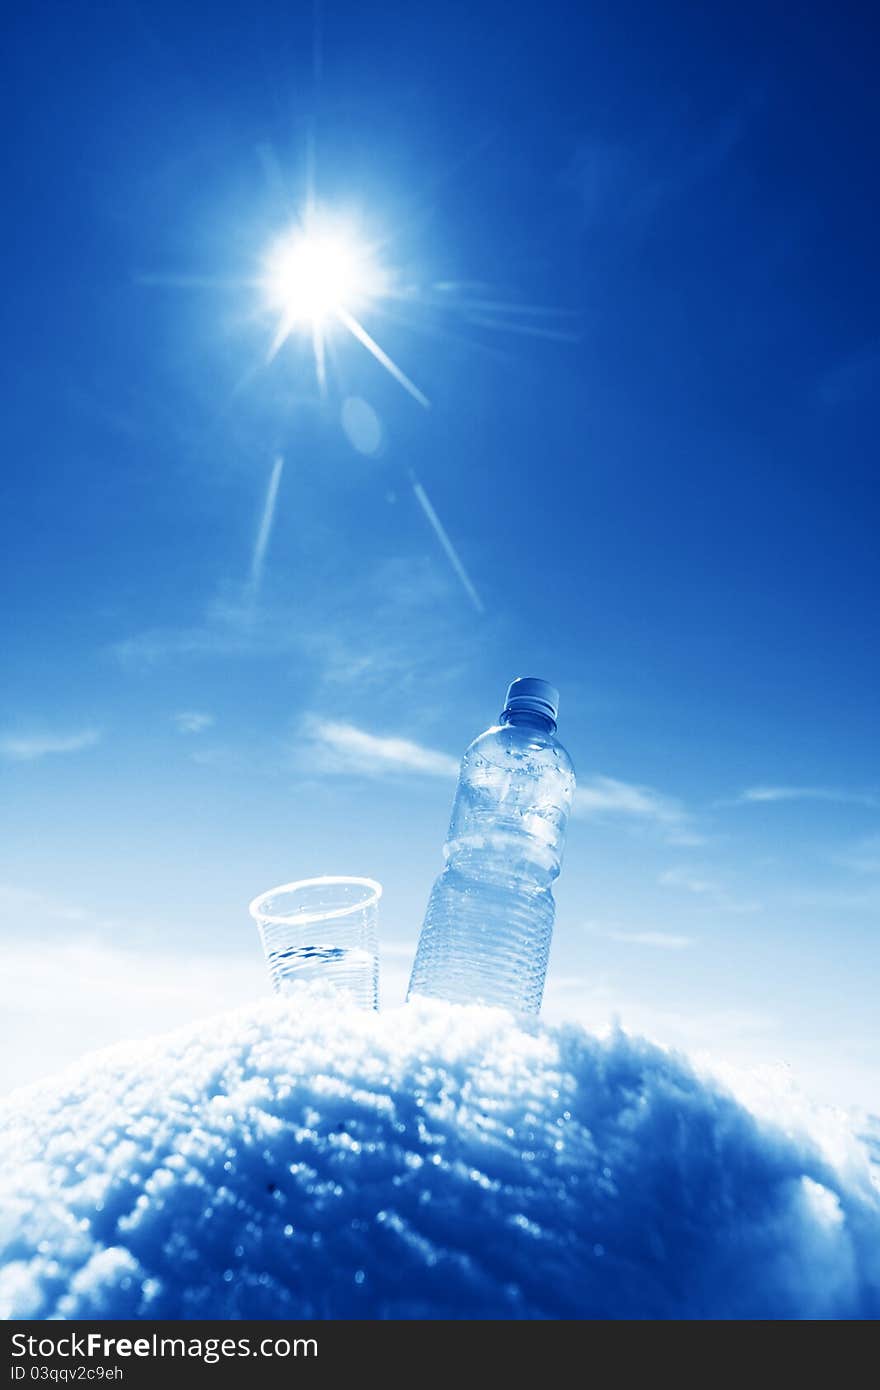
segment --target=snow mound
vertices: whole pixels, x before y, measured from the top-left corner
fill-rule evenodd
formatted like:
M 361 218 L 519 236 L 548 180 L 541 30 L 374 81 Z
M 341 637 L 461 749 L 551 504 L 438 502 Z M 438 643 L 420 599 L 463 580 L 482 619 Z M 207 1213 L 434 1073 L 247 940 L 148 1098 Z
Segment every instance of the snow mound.
M 776 1097 L 773 1118 L 762 1118 L 680 1057 L 620 1032 L 602 1040 L 574 1026 L 521 1025 L 502 1011 L 423 1003 L 373 1016 L 303 999 L 269 1000 L 144 1044 L 127 1044 L 90 1057 L 50 1082 L 17 1091 L 0 1110 L 0 1317 L 254 1317 L 864 1317 L 880 1315 L 880 1203 L 867 1152 L 837 1116 Z

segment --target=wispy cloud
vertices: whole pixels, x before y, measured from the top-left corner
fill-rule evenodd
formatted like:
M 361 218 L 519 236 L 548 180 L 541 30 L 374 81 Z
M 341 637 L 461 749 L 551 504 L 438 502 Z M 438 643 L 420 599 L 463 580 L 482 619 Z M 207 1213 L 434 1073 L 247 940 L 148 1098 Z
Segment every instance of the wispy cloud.
M 835 862 L 860 874 L 880 874 L 880 835 L 870 835 L 858 841 L 848 849 L 838 853 L 834 856 Z
M 31 919 L 36 918 L 41 922 L 55 920 L 67 923 L 80 922 L 93 924 L 95 920 L 93 914 L 78 905 L 62 901 L 58 898 L 33 889 L 0 882 L 0 928 L 19 923 L 26 915 Z
M 333 773 L 350 772 L 373 776 L 396 773 L 418 774 L 452 779 L 458 776 L 459 760 L 447 753 L 396 735 L 379 735 L 344 721 L 329 721 L 312 715 L 307 720 L 308 739 L 307 760 L 314 770 Z M 659 830 L 667 843 L 682 845 L 701 845 L 704 839 L 694 831 L 689 814 L 677 801 L 651 789 L 596 775 L 576 790 L 573 811 L 578 816 L 618 816 L 645 823 Z
M 801 912 L 820 912 L 826 920 L 831 912 L 837 916 L 845 913 L 852 922 L 857 918 L 875 928 L 880 916 L 880 885 L 875 877 L 867 880 L 859 887 L 836 888 L 794 888 L 779 897 L 780 902 Z M 866 875 L 865 869 L 855 870 L 853 864 L 846 864 L 847 869 Z
M 734 804 L 754 804 L 799 801 L 815 801 L 876 807 L 880 805 L 880 796 L 873 792 L 814 786 L 776 785 L 760 785 L 746 789 L 734 799 Z
M 645 786 L 638 785 L 601 775 L 596 775 L 578 784 L 573 807 L 574 814 L 582 816 L 623 816 L 651 825 L 661 831 L 668 842 L 684 845 L 697 845 L 703 843 L 703 837 L 696 831 L 690 815 L 678 800 Z
M 666 206 L 687 195 L 696 196 L 697 187 L 723 167 L 739 147 L 766 95 L 761 85 L 745 90 L 739 101 L 713 126 L 703 126 L 696 135 L 693 124 L 655 124 L 633 139 L 622 140 L 593 135 L 578 147 L 569 177 L 580 197 L 585 221 L 590 228 L 623 229 L 631 234 L 642 235 L 656 225 Z
M 705 876 L 701 871 L 683 867 L 677 867 L 665 871 L 660 875 L 658 881 L 661 886 L 680 890 L 703 898 L 717 908 L 727 912 L 747 914 L 761 910 L 761 904 L 753 900 L 742 900 L 732 896 L 723 884 L 710 876 Z
M 429 668 L 435 685 L 438 648 L 452 653 L 444 663 L 444 680 L 453 686 L 471 653 L 485 638 L 456 600 L 454 576 L 430 555 L 386 557 L 344 594 L 313 577 L 270 604 L 255 597 L 251 584 L 225 580 L 205 607 L 180 627 L 154 627 L 130 634 L 108 647 L 108 654 L 125 669 L 138 674 L 167 662 L 198 662 L 294 654 L 309 676 L 332 686 L 357 684 L 361 698 L 366 690 L 386 690 L 392 682 L 403 693 L 417 690 Z M 425 617 L 429 615 L 436 643 L 424 644 Z
M 310 739 L 310 756 L 318 770 L 325 772 L 352 772 L 373 776 L 395 773 L 404 773 L 453 778 L 458 775 L 459 761 L 446 753 L 429 748 L 403 737 L 374 734 L 349 723 L 312 718 L 308 723 Z
M 690 947 L 693 943 L 692 938 L 685 935 L 656 930 L 633 929 L 600 922 L 590 921 L 585 924 L 586 930 L 605 939 L 638 946 L 664 950 L 680 950 Z
M 55 754 L 76 753 L 94 746 L 99 742 L 101 735 L 99 730 L 91 728 L 74 733 L 66 734 L 49 733 L 26 735 L 7 735 L 0 738 L 0 756 L 11 761 L 31 761 Z
M 680 888 L 696 895 L 713 895 L 719 890 L 716 881 L 701 877 L 692 870 L 678 868 L 665 871 L 660 875 L 659 882 L 662 886 Z
M 139 671 L 176 658 L 207 658 L 245 656 L 273 645 L 279 650 L 288 650 L 296 643 L 290 626 L 277 616 L 261 613 L 242 597 L 241 586 L 224 585 L 221 591 L 207 607 L 201 620 L 189 626 L 148 629 L 116 642 L 109 650 L 124 668 Z
M 670 950 L 679 950 L 692 946 L 692 939 L 687 936 L 655 931 L 645 931 L 643 932 L 610 932 L 606 933 L 609 939 L 646 947 Z
M 210 713 L 195 711 L 183 711 L 172 715 L 172 721 L 179 732 L 183 734 L 200 734 L 215 724 L 215 717 Z

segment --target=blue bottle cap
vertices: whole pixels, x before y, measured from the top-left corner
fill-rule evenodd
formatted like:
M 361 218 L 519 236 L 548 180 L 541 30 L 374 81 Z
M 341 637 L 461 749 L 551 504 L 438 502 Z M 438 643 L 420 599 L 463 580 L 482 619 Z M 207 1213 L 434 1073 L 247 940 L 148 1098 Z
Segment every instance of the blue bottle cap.
M 515 679 L 509 686 L 501 719 L 505 723 L 510 713 L 521 711 L 538 713 L 550 719 L 555 727 L 557 719 L 559 700 L 559 691 L 543 679 L 531 677 L 521 677 Z

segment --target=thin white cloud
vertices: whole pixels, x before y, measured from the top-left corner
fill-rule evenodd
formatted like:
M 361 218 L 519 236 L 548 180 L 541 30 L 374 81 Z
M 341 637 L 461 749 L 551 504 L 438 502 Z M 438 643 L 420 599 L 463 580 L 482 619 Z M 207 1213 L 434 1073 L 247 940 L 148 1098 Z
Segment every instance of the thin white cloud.
M 88 910 L 37 890 L 8 883 L 0 883 L 0 929 L 7 927 L 14 929 L 16 923 L 21 921 L 26 913 L 42 922 L 53 920 L 67 922 L 94 922 L 93 916 Z
M 656 931 L 610 931 L 604 933 L 609 939 L 646 947 L 670 950 L 681 950 L 692 945 L 692 939 L 688 936 Z
M 215 631 L 207 625 L 178 630 L 166 629 L 152 629 L 115 643 L 111 650 L 118 661 L 125 669 L 142 669 L 175 658 L 227 656 L 240 656 L 248 651 L 247 640 L 242 636 L 231 632 Z
M 570 184 L 579 196 L 585 225 L 592 230 L 643 236 L 655 229 L 669 208 L 686 196 L 698 196 L 702 185 L 722 168 L 741 143 L 766 96 L 762 86 L 746 89 L 737 103 L 718 121 L 697 130 L 670 119 L 641 132 L 632 132 L 625 141 L 592 133 L 577 149 L 569 174 Z
M 420 640 L 429 613 L 437 640 L 456 647 L 457 660 L 444 674 L 449 682 L 481 639 L 474 625 L 464 631 L 456 605 L 452 603 L 453 581 L 444 568 L 425 556 L 414 559 L 389 557 L 362 574 L 359 584 L 341 598 L 312 581 L 295 604 L 288 600 L 267 603 L 256 595 L 251 582 L 223 581 L 211 601 L 185 626 L 153 628 L 131 634 L 107 647 L 106 653 L 127 671 L 138 673 L 171 661 L 210 661 L 295 653 L 299 664 L 327 685 L 357 685 L 363 697 L 365 680 L 372 687 L 386 688 L 391 680 L 412 685 L 420 672 L 436 666 L 434 647 Z M 370 623 L 364 624 L 364 609 L 370 612 Z
M 818 910 L 824 912 L 846 913 L 852 916 L 859 914 L 869 914 L 875 924 L 880 914 L 880 884 L 872 882 L 861 888 L 831 889 L 796 889 L 785 894 L 783 900 L 788 905 L 803 910 Z M 857 868 L 847 855 L 835 857 L 834 862 L 861 874 L 870 874 L 874 872 L 869 861 L 865 861 Z
M 585 924 L 586 930 L 605 939 L 639 946 L 669 950 L 681 950 L 693 945 L 693 940 L 689 936 L 657 930 L 634 929 L 598 921 L 590 921 Z
M 458 760 L 446 754 L 401 737 L 376 735 L 351 724 L 314 718 L 309 724 L 312 757 L 318 769 L 325 772 L 353 772 L 374 776 L 398 772 L 453 778 L 457 776 L 459 768 Z
M 711 896 L 719 892 L 719 885 L 713 880 L 701 877 L 696 873 L 690 870 L 678 868 L 668 870 L 661 874 L 658 881 L 663 886 L 680 888 L 693 894 Z
M 758 911 L 762 908 L 759 902 L 751 900 L 741 900 L 734 897 L 727 891 L 723 884 L 711 877 L 705 877 L 700 871 L 682 867 L 677 867 L 664 871 L 659 877 L 658 882 L 661 886 L 684 891 L 703 898 L 717 908 L 728 912 L 745 914 Z
M 602 775 L 596 775 L 579 784 L 575 793 L 573 813 L 584 817 L 612 815 L 631 818 L 654 826 L 662 831 L 666 839 L 672 843 L 696 845 L 704 842 L 703 838 L 695 831 L 690 816 L 679 801 L 648 787 L 629 783 Z
M 880 798 L 876 793 L 816 786 L 776 785 L 760 785 L 745 789 L 735 800 L 735 804 L 760 804 L 799 801 L 815 801 L 857 805 L 872 807 L 880 806 Z
M 293 633 L 289 620 L 257 611 L 247 593 L 243 599 L 241 591 L 227 585 L 207 607 L 201 620 L 188 627 L 150 629 L 114 643 L 109 650 L 123 668 L 137 671 L 149 668 L 174 658 L 207 658 L 244 656 L 265 649 L 272 643 L 276 650 L 287 651 L 294 647 L 298 640 Z
M 0 756 L 11 761 L 32 761 L 54 754 L 75 753 L 94 746 L 99 742 L 101 735 L 99 730 L 92 728 L 69 734 L 6 735 L 0 739 Z
M 618 812 L 662 821 L 679 820 L 682 813 L 669 799 L 650 789 L 605 776 L 594 776 L 589 782 L 578 787 L 575 799 L 576 808 L 584 814 L 608 812 Z
M 401 737 L 377 735 L 346 722 L 323 720 L 313 716 L 307 723 L 310 739 L 310 761 L 322 772 L 356 772 L 368 775 L 401 772 L 453 778 L 458 776 L 460 763 L 455 757 Z M 620 815 L 649 823 L 661 829 L 667 842 L 684 845 L 698 845 L 704 841 L 693 829 L 689 815 L 678 802 L 651 789 L 603 776 L 596 776 L 576 789 L 573 810 L 578 816 Z
M 838 853 L 834 856 L 835 862 L 860 874 L 880 874 L 880 835 L 872 835 L 858 841 L 848 849 Z
M 183 734 L 200 734 L 215 724 L 214 716 L 210 713 L 197 711 L 182 711 L 173 715 L 172 720 L 178 731 Z

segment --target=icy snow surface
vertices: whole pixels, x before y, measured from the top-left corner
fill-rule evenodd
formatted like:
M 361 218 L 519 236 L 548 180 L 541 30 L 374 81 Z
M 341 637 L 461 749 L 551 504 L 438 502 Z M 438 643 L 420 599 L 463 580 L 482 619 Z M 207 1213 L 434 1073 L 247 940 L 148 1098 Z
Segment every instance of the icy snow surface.
M 424 1003 L 374 1015 L 342 1011 L 323 1002 L 268 1000 L 144 1044 L 126 1044 L 85 1059 L 54 1080 L 15 1092 L 0 1109 L 0 1315 L 7 1317 L 339 1317 L 880 1316 L 880 1201 L 866 1150 L 834 1113 L 819 1111 L 766 1081 L 751 1111 L 681 1058 L 622 1032 L 600 1040 L 577 1027 L 519 1026 L 504 1012 Z

